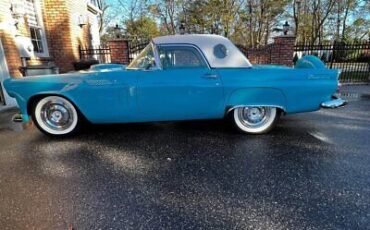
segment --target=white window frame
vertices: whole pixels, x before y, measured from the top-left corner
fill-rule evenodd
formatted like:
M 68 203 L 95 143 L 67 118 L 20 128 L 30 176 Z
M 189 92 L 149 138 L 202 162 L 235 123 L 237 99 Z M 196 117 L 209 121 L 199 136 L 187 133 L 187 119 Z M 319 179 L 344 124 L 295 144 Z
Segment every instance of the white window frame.
M 37 20 L 38 21 L 41 35 L 41 40 L 42 44 L 43 52 L 33 52 L 36 57 L 49 57 L 49 52 L 48 47 L 45 30 L 42 14 L 41 4 L 40 0 L 34 0 L 34 2 Z M 31 33 L 30 35 L 30 40 L 31 38 Z M 30 33 L 30 30 L 29 31 Z

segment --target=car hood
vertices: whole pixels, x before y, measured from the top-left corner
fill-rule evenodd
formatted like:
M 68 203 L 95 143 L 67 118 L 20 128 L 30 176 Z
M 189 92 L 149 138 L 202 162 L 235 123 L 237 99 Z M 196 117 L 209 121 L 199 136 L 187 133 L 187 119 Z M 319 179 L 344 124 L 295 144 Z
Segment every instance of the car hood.
M 18 83 L 27 82 L 36 82 L 59 83 L 69 83 L 82 80 L 87 76 L 96 74 L 100 73 L 115 72 L 126 72 L 126 66 L 122 65 L 117 66 L 119 65 L 112 64 L 108 64 L 110 65 L 96 65 L 87 70 L 74 71 L 72 72 L 61 74 L 38 75 L 33 76 L 29 76 L 18 78 L 12 78 L 4 80 L 4 85 L 10 85 L 8 84 L 13 83 L 20 82 Z

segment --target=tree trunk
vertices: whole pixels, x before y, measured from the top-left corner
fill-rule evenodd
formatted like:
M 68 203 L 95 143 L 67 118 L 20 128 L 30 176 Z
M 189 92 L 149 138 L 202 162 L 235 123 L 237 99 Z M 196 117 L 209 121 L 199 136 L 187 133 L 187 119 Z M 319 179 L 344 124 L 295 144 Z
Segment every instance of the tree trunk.
M 341 41 L 344 41 L 345 39 L 346 23 L 349 11 L 350 6 L 351 4 L 351 0 L 347 0 L 346 8 L 345 13 L 343 20 L 342 29 L 342 34 Z

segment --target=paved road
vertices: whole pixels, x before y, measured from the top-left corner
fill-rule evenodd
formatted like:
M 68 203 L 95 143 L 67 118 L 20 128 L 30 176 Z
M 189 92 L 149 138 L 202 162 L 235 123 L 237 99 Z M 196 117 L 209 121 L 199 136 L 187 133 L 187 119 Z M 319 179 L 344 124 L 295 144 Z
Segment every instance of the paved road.
M 88 132 L 72 139 L 51 139 L 41 134 L 33 127 L 22 128 L 3 121 L 9 118 L 9 113 L 1 113 L 0 119 L 0 229 L 66 229 L 71 225 L 76 229 L 278 229 L 370 229 L 370 100 L 357 98 L 345 108 L 284 117 L 276 129 L 268 135 L 251 136 L 235 133 L 224 121 L 163 123 L 92 127 Z

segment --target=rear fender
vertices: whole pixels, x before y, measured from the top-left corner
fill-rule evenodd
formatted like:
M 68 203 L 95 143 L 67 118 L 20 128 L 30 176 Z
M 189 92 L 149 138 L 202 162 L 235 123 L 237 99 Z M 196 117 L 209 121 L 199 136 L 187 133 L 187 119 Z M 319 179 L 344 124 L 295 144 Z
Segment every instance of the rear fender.
M 227 113 L 237 107 L 250 106 L 269 106 L 278 108 L 285 112 L 286 110 L 286 98 L 282 91 L 274 88 L 245 88 L 239 89 L 234 91 L 229 98 L 227 102 Z

